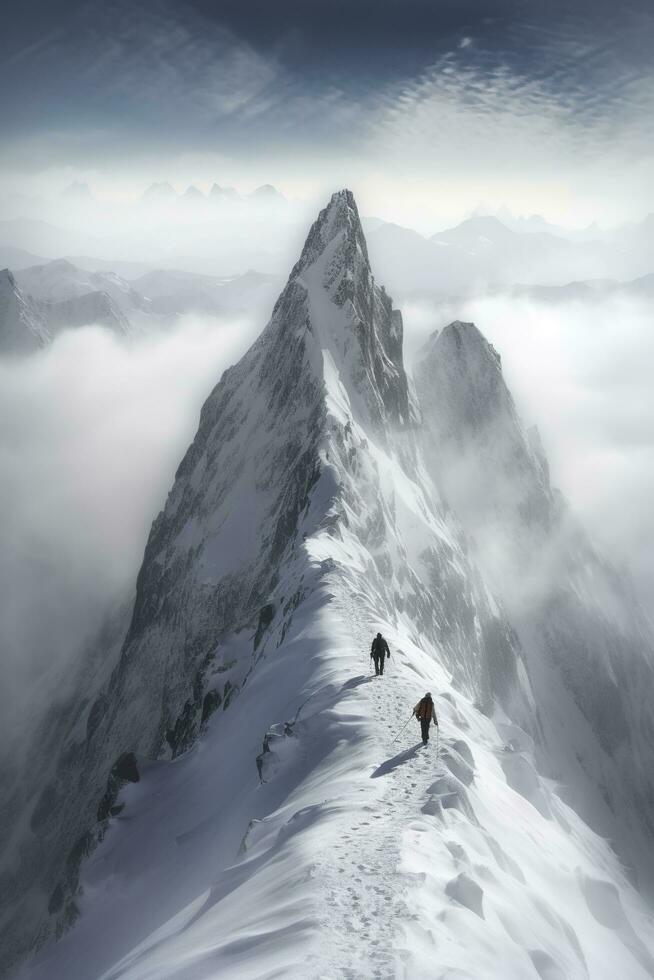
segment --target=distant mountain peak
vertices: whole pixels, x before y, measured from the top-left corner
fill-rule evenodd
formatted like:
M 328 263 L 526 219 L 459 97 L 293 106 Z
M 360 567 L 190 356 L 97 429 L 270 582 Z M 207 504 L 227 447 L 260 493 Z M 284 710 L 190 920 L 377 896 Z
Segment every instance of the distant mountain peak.
M 47 269 L 55 272 L 64 272 L 68 273 L 77 271 L 77 267 L 70 260 L 63 258 L 59 258 L 43 264 L 40 266 L 35 267 L 38 268 Z
M 201 190 L 194 185 L 189 185 L 186 190 L 182 196 L 182 198 L 186 200 L 197 201 L 204 200 L 205 196 Z
M 213 198 L 226 199 L 238 199 L 238 193 L 234 187 L 224 187 L 215 182 L 214 182 L 211 188 L 209 197 Z
M 491 355 L 499 367 L 501 363 L 501 358 L 499 354 L 478 328 L 474 322 L 456 320 L 449 323 L 439 334 L 438 342 L 442 345 L 446 345 L 463 354 L 475 351 Z
M 455 320 L 430 337 L 418 356 L 415 373 L 418 386 L 424 393 L 424 401 L 438 406 L 437 417 L 442 418 L 448 416 L 443 406 L 447 404 L 449 413 L 453 404 L 457 404 L 457 413 L 463 426 L 481 432 L 498 413 L 507 413 L 513 417 L 515 412 L 512 398 L 503 378 L 500 355 L 473 322 Z
M 461 246 L 475 246 L 481 242 L 496 243 L 516 238 L 516 234 L 496 216 L 490 215 L 478 215 L 466 219 L 456 226 L 437 233 L 431 237 L 431 241 L 446 243 Z
M 250 198 L 260 200 L 276 201 L 280 202 L 285 201 L 284 197 L 272 184 L 264 184 L 255 189 L 250 195 Z
M 142 200 L 146 201 L 167 200 L 177 197 L 176 191 L 169 182 L 154 182 L 145 190 L 142 196 Z

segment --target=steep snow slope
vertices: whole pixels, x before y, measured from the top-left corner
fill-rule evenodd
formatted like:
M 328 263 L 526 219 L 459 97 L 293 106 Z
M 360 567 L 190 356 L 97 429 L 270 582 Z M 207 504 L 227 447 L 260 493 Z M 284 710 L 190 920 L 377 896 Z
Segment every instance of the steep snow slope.
M 420 460 L 417 409 L 402 365 L 402 319 L 372 277 L 355 202 L 343 191 L 320 213 L 265 331 L 239 364 L 227 371 L 203 408 L 198 433 L 180 467 L 165 509 L 154 523 L 139 578 L 131 625 L 116 663 L 109 649 L 102 665 L 116 664 L 107 684 L 86 680 L 71 726 L 50 739 L 54 774 L 37 799 L 24 791 L 13 812 L 26 807 L 39 838 L 22 837 L 23 867 L 13 870 L 17 898 L 4 912 L 3 930 L 26 948 L 31 924 L 41 921 L 39 941 L 81 918 L 59 944 L 47 948 L 25 973 L 33 978 L 144 977 L 614 977 L 641 978 L 652 974 L 653 922 L 612 854 L 536 772 L 533 741 L 515 719 L 530 721 L 533 698 L 519 639 L 469 556 L 466 539 Z M 437 693 L 443 726 L 442 756 L 416 746 L 412 729 L 392 740 L 426 686 Z M 383 629 L 394 650 L 388 677 L 369 678 L 368 643 L 375 630 Z M 36 887 L 49 896 L 50 921 L 43 920 Z
M 628 584 L 595 550 L 558 493 L 551 488 L 547 463 L 536 431 L 525 433 L 502 375 L 500 357 L 473 324 L 454 322 L 429 340 L 415 369 L 416 384 L 424 414 L 426 459 L 471 539 L 475 557 L 507 607 L 511 621 L 520 634 L 538 710 L 540 764 L 566 784 L 566 797 L 593 826 L 612 840 L 650 895 L 654 895 L 654 770 L 652 763 L 654 708 L 643 692 L 654 690 L 654 633 Z
M 125 314 L 135 311 L 148 312 L 149 303 L 128 281 L 112 272 L 92 272 L 77 267 L 71 262 L 65 259 L 59 259 L 54 261 L 24 269 L 16 274 L 16 278 L 22 290 L 37 300 L 49 303 L 56 303 L 79 298 L 92 293 L 106 293 L 116 306 Z
M 555 978 L 645 978 L 652 975 L 653 925 L 606 843 L 592 834 L 534 770 L 530 739 L 512 724 L 493 724 L 452 686 L 429 652 L 414 646 L 403 631 L 367 611 L 370 602 L 337 601 L 332 590 L 342 584 L 338 566 L 297 612 L 295 637 L 260 664 L 229 713 L 215 715 L 201 744 L 172 763 L 156 762 L 120 797 L 125 807 L 85 870 L 80 922 L 30 975 L 35 978 L 94 977 L 128 980 L 163 978 L 366 977 Z M 440 762 L 434 744 L 423 750 L 412 723 L 397 742 L 392 740 L 426 686 L 438 690 L 442 733 Z M 371 678 L 366 663 L 369 634 L 375 627 L 384 629 L 394 652 L 385 678 Z M 276 711 L 281 724 L 267 735 L 268 752 L 259 757 L 264 782 L 260 782 L 254 758 L 261 752 L 261 715 Z M 322 573 L 316 561 L 310 587 Z M 298 700 L 285 695 L 292 683 Z
M 0 353 L 27 353 L 37 349 L 47 343 L 50 337 L 43 312 L 40 306 L 22 293 L 9 269 L 0 270 Z
M 101 324 L 121 334 L 129 334 L 131 327 L 125 316 L 106 292 L 92 292 L 55 302 L 45 301 L 37 299 L 22 290 L 11 272 L 7 269 L 0 271 L 0 353 L 19 354 L 30 353 L 48 344 L 61 330 L 96 324 Z

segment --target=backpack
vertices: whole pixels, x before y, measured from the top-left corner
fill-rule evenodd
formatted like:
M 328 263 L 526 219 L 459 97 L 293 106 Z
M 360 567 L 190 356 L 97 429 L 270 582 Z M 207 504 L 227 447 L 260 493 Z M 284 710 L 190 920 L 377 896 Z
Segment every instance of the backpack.
M 416 717 L 421 720 L 424 719 L 431 719 L 433 707 L 433 700 L 431 699 L 422 698 L 417 706 Z

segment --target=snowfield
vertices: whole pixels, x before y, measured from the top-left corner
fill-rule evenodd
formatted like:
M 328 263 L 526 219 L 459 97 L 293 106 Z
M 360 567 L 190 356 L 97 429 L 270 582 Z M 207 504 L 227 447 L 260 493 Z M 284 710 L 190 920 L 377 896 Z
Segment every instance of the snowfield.
M 578 703 L 575 672 L 568 688 L 558 655 L 579 622 L 591 621 L 568 612 L 557 648 L 529 642 L 529 624 L 507 605 L 499 566 L 483 565 L 470 531 L 480 515 L 458 510 L 437 459 L 452 447 L 433 419 L 403 370 L 401 317 L 372 275 L 354 199 L 342 190 L 321 213 L 263 334 L 238 365 L 228 370 L 205 403 L 196 439 L 182 462 L 165 509 L 155 520 L 139 577 L 133 617 L 108 682 L 86 678 L 75 715 L 52 726 L 56 806 L 46 807 L 39 785 L 39 830 L 50 846 L 40 878 L 34 871 L 13 909 L 15 934 L 46 895 L 51 914 L 41 918 L 40 940 L 55 935 L 17 975 L 23 980 L 192 980 L 414 978 L 446 980 L 639 980 L 654 976 L 654 918 L 611 845 L 564 799 L 566 787 L 545 774 L 561 761 L 552 727 L 567 724 L 568 749 L 580 769 L 598 760 L 586 777 L 647 866 L 648 825 L 638 811 L 626 825 L 612 808 L 610 786 L 627 751 L 620 732 L 603 746 L 595 715 Z M 511 416 L 509 456 L 525 451 L 516 500 L 537 491 L 544 508 L 534 525 L 521 521 L 530 542 L 554 516 L 542 460 Z M 410 711 L 427 689 L 434 694 L 441 727 L 424 748 Z M 628 647 L 644 684 L 652 678 L 652 639 L 639 621 L 641 644 Z M 382 678 L 372 676 L 368 649 L 380 629 L 393 653 Z M 591 664 L 598 704 L 613 681 L 612 665 L 599 657 Z M 653 715 L 638 713 L 626 735 L 643 748 Z M 464 325 L 452 325 L 439 348 L 464 342 L 479 343 Z M 485 391 L 490 360 L 474 346 L 477 393 Z M 636 760 L 621 785 L 630 792 L 640 771 Z M 488 390 L 504 395 L 495 374 Z
M 607 843 L 590 831 L 535 771 L 529 736 L 506 721 L 492 722 L 450 685 L 432 652 L 417 648 L 402 629 L 377 618 L 340 588 L 338 571 L 321 573 L 321 562 L 307 555 L 306 578 L 315 584 L 290 637 L 260 666 L 240 696 L 238 709 L 213 717 L 206 737 L 178 760 L 146 764 L 141 781 L 122 790 L 125 806 L 85 869 L 79 924 L 28 974 L 34 978 L 102 977 L 106 980 L 225 978 L 455 977 L 460 978 L 645 978 L 654 975 L 654 922 Z M 438 760 L 435 731 L 424 749 L 415 720 L 393 741 L 424 689 L 435 691 L 442 733 Z M 368 666 L 368 639 L 378 627 L 390 641 L 392 655 L 383 678 L 374 678 Z M 260 782 L 256 764 L 270 716 L 290 722 L 290 731 L 273 739 Z

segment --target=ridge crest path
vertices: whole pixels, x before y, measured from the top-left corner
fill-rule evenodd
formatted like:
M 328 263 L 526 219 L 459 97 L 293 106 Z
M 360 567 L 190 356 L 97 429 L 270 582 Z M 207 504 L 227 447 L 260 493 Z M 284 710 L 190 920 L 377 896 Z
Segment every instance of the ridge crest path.
M 414 703 L 423 692 L 418 690 L 419 680 L 411 687 L 396 668 L 401 652 L 391 647 L 391 659 L 382 678 L 368 672 L 368 682 L 361 686 L 376 731 L 378 767 L 370 773 L 370 781 L 382 781 L 381 793 L 374 796 L 361 789 L 361 808 L 345 810 L 341 839 L 332 847 L 327 848 L 315 864 L 314 873 L 323 893 L 318 911 L 322 941 L 320 964 L 311 975 L 311 980 L 364 980 L 386 980 L 403 975 L 402 961 L 409 958 L 401 928 L 402 922 L 412 917 L 406 899 L 407 892 L 417 875 L 402 869 L 402 846 L 404 834 L 425 831 L 425 817 L 420 810 L 429 795 L 429 786 L 445 770 L 437 759 L 435 738 L 424 748 L 417 727 L 409 725 L 395 742 L 394 737 L 407 720 Z M 361 615 L 348 603 L 342 603 L 341 611 L 350 628 L 354 647 L 368 660 L 371 639 L 380 627 L 363 624 Z

